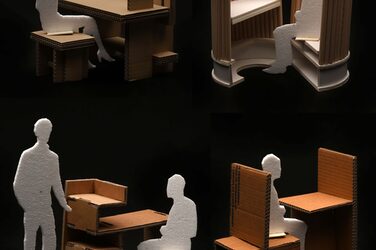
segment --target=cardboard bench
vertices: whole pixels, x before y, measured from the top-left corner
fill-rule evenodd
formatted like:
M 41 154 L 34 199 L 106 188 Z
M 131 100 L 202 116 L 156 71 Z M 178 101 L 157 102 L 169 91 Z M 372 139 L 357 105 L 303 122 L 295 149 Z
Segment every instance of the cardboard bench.
M 31 32 L 31 37 L 36 43 L 36 75 L 40 76 L 48 74 L 48 69 L 50 65 L 53 70 L 53 82 L 77 81 L 88 77 L 89 48 L 95 45 L 95 41 L 93 37 L 82 33 L 75 33 L 71 35 L 48 35 L 43 31 Z
M 231 168 L 231 197 L 230 220 L 230 232 L 231 236 L 215 240 L 214 244 L 215 249 L 242 250 L 257 250 L 262 249 L 285 250 L 300 250 L 300 241 L 296 237 L 289 235 L 285 237 L 269 239 L 270 198 L 271 184 L 271 177 L 270 173 L 234 163 Z

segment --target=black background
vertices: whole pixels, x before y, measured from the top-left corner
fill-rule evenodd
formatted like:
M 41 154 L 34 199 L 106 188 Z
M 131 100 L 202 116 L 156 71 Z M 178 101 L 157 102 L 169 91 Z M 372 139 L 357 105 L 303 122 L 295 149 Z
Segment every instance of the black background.
M 84 81 L 60 84 L 52 84 L 50 76 L 36 78 L 34 74 L 34 46 L 29 37 L 30 32 L 41 29 L 33 1 L 2 1 L 0 21 L 0 69 L 2 77 L 0 88 L 0 179 L 1 215 L 0 243 L 1 249 L 22 249 L 23 233 L 22 212 L 13 195 L 12 184 L 19 157 L 22 151 L 34 144 L 33 126 L 36 120 L 47 116 L 54 124 L 49 147 L 59 155 L 62 180 L 95 177 L 129 186 L 129 199 L 127 211 L 149 208 L 167 212 L 172 203 L 165 195 L 166 180 L 174 173 L 182 174 L 187 181 L 186 195 L 196 202 L 198 209 L 199 225 L 198 236 L 194 239 L 192 249 L 212 249 L 212 239 L 228 234 L 229 182 L 230 162 L 237 162 L 256 167 L 260 166 L 261 159 L 268 153 L 273 153 L 281 158 L 283 171 L 277 187 L 281 197 L 315 190 L 317 147 L 325 147 L 358 156 L 359 178 L 359 250 L 372 249 L 371 240 L 375 233 L 375 214 L 370 204 L 374 189 L 372 183 L 375 174 L 376 148 L 376 92 L 374 70 L 374 49 L 371 36 L 373 29 L 371 2 L 353 0 L 350 70 L 350 81 L 341 88 L 319 94 L 291 67 L 286 74 L 278 76 L 267 75 L 259 69 L 244 70 L 240 73 L 247 77 L 245 82 L 231 89 L 217 85 L 211 80 L 210 37 L 210 1 L 177 0 L 177 22 L 175 32 L 175 48 L 181 58 L 173 73 L 129 83 L 122 80 L 122 62 L 100 64 Z M 61 220 L 62 209 L 54 202 L 58 240 L 61 238 Z M 284 1 L 284 13 L 288 16 L 290 1 Z

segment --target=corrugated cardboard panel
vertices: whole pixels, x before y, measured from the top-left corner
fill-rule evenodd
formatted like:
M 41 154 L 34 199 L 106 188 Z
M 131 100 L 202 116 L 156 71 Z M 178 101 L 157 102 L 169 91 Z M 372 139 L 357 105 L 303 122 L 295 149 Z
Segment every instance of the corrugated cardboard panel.
M 300 248 L 300 243 L 299 239 L 291 235 L 286 235 L 285 237 L 269 239 L 269 249 L 272 250 L 299 250 Z
M 322 148 L 320 148 L 318 154 L 318 191 L 350 200 L 353 200 L 354 172 L 354 166 L 356 163 L 356 157 Z
M 72 208 L 71 212 L 67 213 L 67 222 L 69 226 L 74 228 L 77 229 L 94 232 L 97 230 L 98 226 L 98 208 L 95 206 L 85 201 L 81 200 L 76 200 L 68 199 L 68 205 Z
M 286 206 L 303 211 L 307 213 L 312 213 L 327 210 L 333 209 L 337 207 L 346 206 L 352 206 L 352 200 L 348 200 L 338 197 L 319 192 L 314 192 L 316 193 L 312 193 L 282 198 L 280 200 L 281 203 Z
M 148 227 L 159 226 L 164 225 L 167 221 L 167 215 L 162 213 L 157 212 L 152 210 L 143 210 L 134 212 L 105 217 L 100 219 L 100 226 L 98 230 L 98 234 L 104 234 L 118 232 L 122 232 L 130 230 L 140 229 Z
M 95 180 L 94 183 L 94 193 L 103 196 L 119 201 L 127 202 L 127 187 L 122 185 L 116 184 L 110 182 L 99 180 Z
M 94 180 L 96 179 L 79 179 L 75 180 L 67 180 L 65 186 L 65 191 L 66 195 L 78 194 L 89 193 L 94 193 Z
M 231 215 L 230 219 L 231 235 L 235 236 L 252 244 L 261 248 L 268 248 L 270 196 L 270 187 L 271 177 L 269 173 L 235 163 L 232 167 L 231 196 Z
M 214 57 L 218 60 L 231 61 L 231 29 L 230 6 L 230 0 L 212 0 L 211 3 L 212 30 L 212 45 L 213 53 Z
M 36 31 L 31 33 L 31 38 L 38 42 L 58 50 L 66 50 L 94 46 L 95 42 L 94 37 L 81 33 L 75 33 L 71 35 L 57 35 L 49 36 L 43 31 Z

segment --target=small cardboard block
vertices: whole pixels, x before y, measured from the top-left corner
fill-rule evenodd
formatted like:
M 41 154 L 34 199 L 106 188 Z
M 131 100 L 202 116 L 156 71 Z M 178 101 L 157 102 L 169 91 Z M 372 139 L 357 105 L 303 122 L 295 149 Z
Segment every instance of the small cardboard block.
M 153 0 L 128 0 L 128 10 L 131 11 L 145 9 L 153 8 Z

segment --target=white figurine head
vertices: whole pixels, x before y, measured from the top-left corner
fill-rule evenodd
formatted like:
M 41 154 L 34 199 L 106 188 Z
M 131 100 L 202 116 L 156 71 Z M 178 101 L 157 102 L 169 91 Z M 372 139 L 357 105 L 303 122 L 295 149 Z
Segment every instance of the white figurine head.
M 49 139 L 52 129 L 52 125 L 51 121 L 46 118 L 42 118 L 37 121 L 34 126 L 34 132 L 39 142 L 48 143 Z
M 262 161 L 262 166 L 263 170 L 268 172 L 271 173 L 272 176 L 270 177 L 274 180 L 280 178 L 281 174 L 281 166 L 280 159 L 273 154 L 269 154 L 265 156 Z
M 170 198 L 176 199 L 177 198 L 183 197 L 184 195 L 185 179 L 180 175 L 176 174 L 174 175 L 168 179 L 167 190 L 167 197 Z

